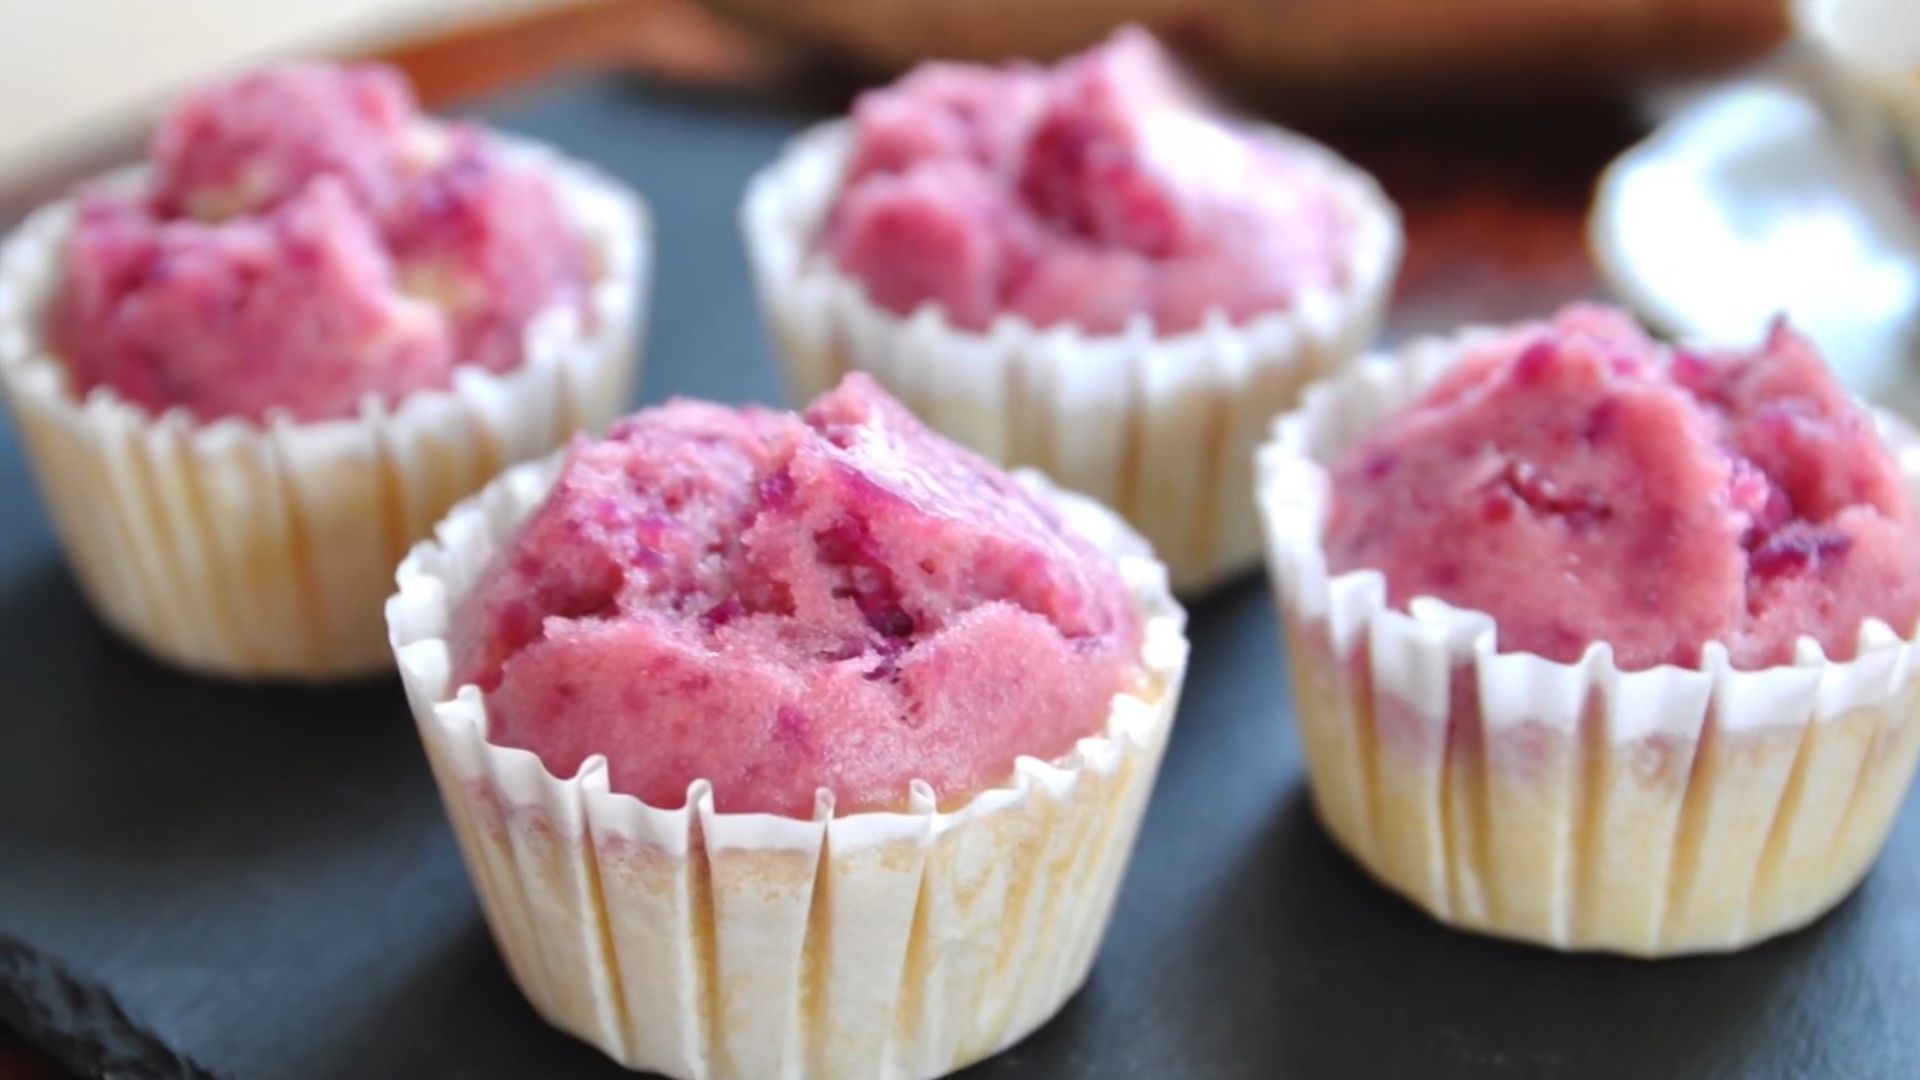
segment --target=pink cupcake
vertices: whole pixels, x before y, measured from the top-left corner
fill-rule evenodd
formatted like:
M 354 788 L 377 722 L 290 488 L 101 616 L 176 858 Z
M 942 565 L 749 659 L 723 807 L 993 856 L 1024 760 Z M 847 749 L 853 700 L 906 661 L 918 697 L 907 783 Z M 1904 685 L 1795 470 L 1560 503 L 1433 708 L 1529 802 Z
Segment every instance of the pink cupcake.
M 797 415 L 681 401 L 637 413 L 602 442 L 577 442 L 565 457 L 515 468 L 460 508 L 402 566 L 387 619 L 409 698 L 488 919 L 516 981 L 545 1017 L 629 1067 L 675 1076 L 942 1076 L 1016 1041 L 1053 1015 L 1088 975 L 1157 771 L 1187 661 L 1185 615 L 1167 594 L 1164 569 L 1113 513 L 1028 475 L 1011 478 L 932 433 L 869 381 L 855 376 Z
M 374 671 L 391 663 L 378 627 L 392 566 L 447 508 L 505 465 L 541 454 L 616 415 L 632 381 L 647 253 L 645 212 L 631 191 L 533 145 L 420 116 L 401 77 L 383 68 L 290 64 L 252 72 L 189 94 L 157 127 L 147 164 L 86 186 L 72 199 L 40 209 L 0 248 L 0 378 L 79 581 L 101 617 L 156 656 L 195 670 L 244 677 L 326 678 Z
M 1118 509 L 1148 537 L 1183 591 L 1201 589 L 1257 559 L 1259 531 L 1248 499 L 1252 452 L 1271 416 L 1293 405 L 1301 384 L 1348 361 L 1369 343 L 1391 287 L 1401 245 L 1397 214 L 1371 179 L 1322 148 L 1290 133 L 1224 115 L 1191 88 L 1148 34 L 1130 29 L 1053 69 L 932 64 L 860 99 L 851 117 L 806 133 L 750 185 L 741 217 L 763 305 L 795 396 L 811 396 L 851 369 L 869 372 L 936 428 L 997 461 L 1033 467 Z
M 1884 842 L 1919 755 L 1920 530 L 1911 503 L 1920 484 L 1920 444 L 1897 422 L 1863 412 L 1836 384 L 1813 347 L 1781 324 L 1755 349 L 1665 348 L 1613 310 L 1573 307 L 1550 322 L 1421 343 L 1314 389 L 1261 453 L 1261 495 L 1313 799 L 1330 832 L 1374 875 L 1450 924 L 1558 947 L 1659 955 L 1737 948 L 1804 924 L 1837 904 L 1866 873 Z
M 1109 511 L 1028 475 L 1012 478 L 934 434 L 858 375 L 796 415 L 679 401 L 635 414 L 599 443 L 580 441 L 562 458 L 513 469 L 451 515 L 402 567 L 387 617 L 420 731 L 489 922 L 517 982 L 545 1017 L 630 1067 L 677 1077 L 941 1076 L 1013 1043 L 1049 1018 L 1088 976 L 1171 725 L 1187 654 L 1183 616 L 1146 546 Z

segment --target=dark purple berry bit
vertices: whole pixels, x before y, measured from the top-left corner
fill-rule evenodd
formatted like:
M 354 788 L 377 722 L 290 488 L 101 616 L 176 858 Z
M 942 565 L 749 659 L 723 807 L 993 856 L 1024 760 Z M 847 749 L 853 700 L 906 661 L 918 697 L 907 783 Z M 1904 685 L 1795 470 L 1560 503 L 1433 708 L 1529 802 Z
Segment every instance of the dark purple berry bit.
M 790 503 L 795 491 L 795 484 L 789 471 L 783 468 L 769 474 L 759 482 L 759 495 L 762 502 L 767 508 L 776 509 L 782 508 Z
M 1825 564 L 1842 558 L 1850 547 L 1852 538 L 1835 530 L 1815 527 L 1779 532 L 1765 538 L 1751 552 L 1749 562 L 1751 572 L 1764 579 L 1815 570 Z
M 1590 445 L 1602 443 L 1611 436 L 1617 425 L 1620 406 L 1618 398 L 1608 397 L 1596 404 L 1590 412 L 1582 431 L 1582 438 Z
M 729 597 L 705 611 L 701 617 L 703 625 L 709 630 L 724 626 L 746 612 L 745 608 L 738 596 Z
M 1512 462 L 1497 481 L 1516 499 L 1524 503 L 1537 515 L 1558 517 L 1569 529 L 1580 531 L 1608 521 L 1613 517 L 1612 507 L 1596 494 L 1588 491 L 1566 489 L 1555 483 L 1528 462 Z
M 868 605 L 862 604 L 863 613 L 875 631 L 889 638 L 903 638 L 911 636 L 915 629 L 915 623 L 911 615 L 897 604 L 869 609 Z
M 868 624 L 878 633 L 886 637 L 901 638 L 912 636 L 917 627 L 914 619 L 903 607 L 897 586 L 876 541 L 863 521 L 850 518 L 816 534 L 815 541 L 822 562 L 845 570 L 845 582 L 831 590 L 834 597 L 853 600 Z
M 1520 385 L 1530 385 L 1537 382 L 1545 375 L 1556 359 L 1557 351 L 1553 342 L 1545 338 L 1540 338 L 1527 345 L 1515 360 L 1512 369 L 1513 380 Z

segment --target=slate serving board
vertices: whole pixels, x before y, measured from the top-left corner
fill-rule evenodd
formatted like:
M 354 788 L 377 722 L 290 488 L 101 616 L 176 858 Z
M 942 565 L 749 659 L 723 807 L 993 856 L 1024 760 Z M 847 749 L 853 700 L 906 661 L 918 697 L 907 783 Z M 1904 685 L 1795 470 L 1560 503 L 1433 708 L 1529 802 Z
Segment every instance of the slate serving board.
M 510 984 L 481 924 L 396 684 L 317 690 L 233 687 L 161 669 L 109 635 L 86 611 L 61 561 L 13 439 L 0 437 L 0 1017 L 82 1073 L 111 1076 L 588 1078 L 624 1075 L 593 1051 L 545 1027 Z M 1089 986 L 1051 1025 L 969 1077 L 1125 1078 L 1348 1077 L 1920 1077 L 1920 811 L 1911 802 L 1878 868 L 1855 898 L 1810 930 L 1733 957 L 1653 963 L 1561 956 L 1447 932 L 1370 883 L 1323 838 L 1307 805 L 1266 585 L 1254 577 L 1194 607 L 1194 658 L 1185 705 L 1111 933 Z M 809 118 L 746 102 L 680 96 L 613 78 L 587 78 L 490 104 L 485 116 L 597 161 L 647 192 L 658 216 L 660 265 L 644 399 L 685 393 L 732 401 L 777 399 L 735 229 L 735 202 L 745 178 Z M 1554 275 L 1525 236 L 1494 266 L 1514 279 L 1468 315 L 1517 315 L 1586 278 Z M 1457 288 L 1460 273 L 1416 253 L 1408 277 Z M 1439 320 L 1415 303 L 1399 324 Z M 1519 189 L 1482 201 L 1525 208 Z M 1484 218 L 1471 196 L 1456 229 Z M 1445 185 L 1447 175 L 1419 169 L 1418 183 Z

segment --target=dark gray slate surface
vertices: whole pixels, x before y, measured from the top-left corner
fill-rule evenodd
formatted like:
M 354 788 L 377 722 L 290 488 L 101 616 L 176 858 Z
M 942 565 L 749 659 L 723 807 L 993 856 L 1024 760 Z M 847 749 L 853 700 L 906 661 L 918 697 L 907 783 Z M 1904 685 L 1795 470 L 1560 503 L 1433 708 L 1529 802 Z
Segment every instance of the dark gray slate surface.
M 169 673 L 110 637 L 85 610 L 63 567 L 11 437 L 0 449 L 0 1013 L 88 1073 L 172 1076 L 198 1069 L 231 1077 L 586 1077 L 622 1075 L 594 1052 L 544 1027 L 511 986 L 483 931 L 396 685 L 320 691 L 238 688 Z M 1734 957 L 1653 964 L 1560 956 L 1447 932 L 1371 885 L 1322 838 L 1305 803 L 1272 617 L 1260 581 L 1245 581 L 1194 610 L 1195 660 L 1185 707 L 1115 924 L 1089 988 L 1040 1034 L 970 1076 L 1051 1078 L 1424 1077 L 1920 1077 L 1920 813 L 1910 804 L 1886 857 L 1857 897 L 1812 930 Z M 584 80 L 493 105 L 488 116 L 602 163 L 646 191 L 658 215 L 661 264 L 644 395 L 774 400 L 775 392 L 735 230 L 734 204 L 746 176 L 804 121 L 746 104 L 673 97 L 615 80 Z

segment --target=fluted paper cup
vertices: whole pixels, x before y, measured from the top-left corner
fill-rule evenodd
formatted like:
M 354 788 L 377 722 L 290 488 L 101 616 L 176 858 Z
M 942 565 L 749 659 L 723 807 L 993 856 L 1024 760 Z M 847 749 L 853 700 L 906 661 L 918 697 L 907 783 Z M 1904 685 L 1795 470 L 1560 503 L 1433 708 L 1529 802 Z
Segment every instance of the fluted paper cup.
M 155 657 L 192 670 L 232 677 L 320 679 L 358 675 L 391 668 L 380 616 L 396 564 L 450 507 L 509 464 L 541 456 L 580 429 L 601 429 L 624 410 L 637 371 L 650 255 L 650 223 L 639 196 L 599 173 L 525 141 L 490 135 L 505 151 L 550 175 L 569 223 L 588 241 L 596 264 L 584 312 L 556 306 L 529 326 L 524 364 L 505 374 L 462 368 L 450 389 L 411 394 L 392 409 L 372 399 L 352 418 L 302 423 L 281 415 L 262 425 L 233 418 L 202 424 L 178 408 L 158 417 L 101 387 L 81 399 L 43 333 L 44 313 L 57 285 L 76 209 L 70 200 L 41 208 L 0 249 L 0 375 L 17 429 L 80 587 L 103 620 Z M 139 184 L 137 168 L 112 182 Z
M 592 756 L 573 777 L 555 777 L 532 752 L 489 744 L 485 701 L 475 687 L 450 685 L 449 617 L 511 531 L 545 496 L 559 463 L 518 466 L 454 513 L 402 565 L 388 611 L 390 633 L 416 722 L 491 931 L 517 984 L 546 1019 L 628 1067 L 691 1080 L 929 1078 L 943 1075 L 1013 1044 L 1051 1017 L 1085 981 L 1108 921 L 1172 723 L 1187 659 L 1184 614 L 1166 590 L 1165 573 L 1134 534 L 1104 509 L 1028 476 L 1074 526 L 1115 557 L 1147 620 L 1140 690 L 1115 696 L 1104 726 L 1059 761 L 1020 758 L 1005 786 L 981 791 L 957 807 L 941 808 L 926 784 L 914 782 L 900 812 L 835 813 L 831 793 L 821 791 L 813 819 L 717 811 L 706 781 L 693 783 L 682 808 L 661 808 L 609 789 L 605 759 Z
M 931 304 L 904 318 L 873 304 L 863 286 L 815 253 L 816 242 L 841 180 L 853 136 L 847 121 L 833 121 L 805 133 L 750 183 L 742 209 L 742 225 L 761 303 L 794 400 L 807 401 L 852 369 L 868 372 L 932 426 L 994 461 L 1033 468 L 1118 510 L 1144 534 L 1167 565 L 1176 591 L 1194 593 L 1258 561 L 1259 531 L 1251 500 L 1253 451 L 1274 415 L 1295 405 L 1302 385 L 1356 358 L 1374 337 L 1394 280 L 1402 245 L 1398 213 L 1371 178 L 1321 147 L 1275 129 L 1262 133 L 1308 163 L 1311 179 L 1337 194 L 1351 236 L 1344 286 L 1304 290 L 1290 307 L 1236 325 L 1215 312 L 1199 330 L 1159 337 L 1143 315 L 1121 334 L 1088 334 L 1071 327 L 1042 328 L 1005 314 L 985 333 L 955 327 Z
M 1709 644 L 1699 669 L 1619 670 L 1607 645 L 1595 644 L 1574 664 L 1496 648 L 1497 624 L 1487 615 L 1419 597 L 1403 612 L 1388 608 L 1385 578 L 1376 570 L 1329 575 L 1322 540 L 1330 498 L 1328 465 L 1381 420 L 1409 404 L 1452 363 L 1492 331 L 1416 343 L 1395 359 L 1373 359 L 1309 392 L 1301 410 L 1281 419 L 1259 458 L 1260 500 L 1268 535 L 1268 558 L 1286 636 L 1298 726 L 1315 808 L 1334 838 L 1375 877 L 1449 924 L 1548 946 L 1655 956 L 1734 949 L 1801 926 L 1833 907 L 1860 881 L 1881 849 L 1920 755 L 1920 645 L 1879 622 L 1865 625 L 1854 660 L 1830 661 L 1811 637 L 1800 640 L 1793 662 L 1759 670 L 1734 670 L 1722 645 Z M 1916 499 L 1920 501 L 1920 444 L 1897 420 L 1876 417 Z

